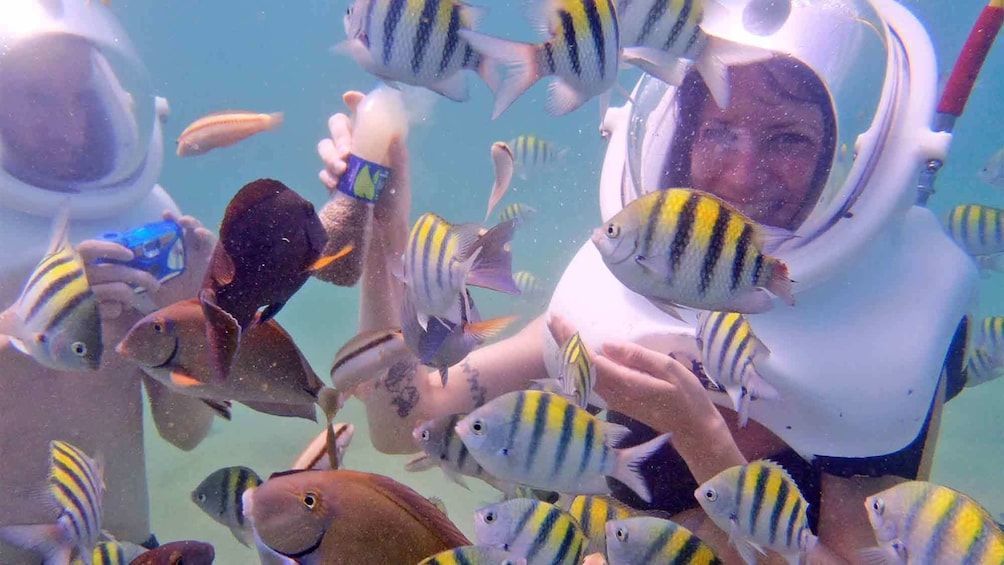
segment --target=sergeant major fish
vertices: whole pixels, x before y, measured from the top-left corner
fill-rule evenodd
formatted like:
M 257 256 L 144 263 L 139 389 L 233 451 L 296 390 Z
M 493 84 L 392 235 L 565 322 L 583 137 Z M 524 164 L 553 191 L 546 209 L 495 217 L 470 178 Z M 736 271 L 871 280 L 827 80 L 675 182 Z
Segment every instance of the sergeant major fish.
M 521 135 L 509 141 L 509 146 L 513 148 L 516 173 L 521 179 L 525 180 L 530 176 L 548 171 L 564 160 L 569 152 L 568 148 L 559 149 L 549 141 L 533 135 Z
M 620 449 L 613 447 L 630 432 L 626 427 L 600 420 L 559 395 L 540 391 L 527 390 L 512 392 L 498 397 L 473 411 L 456 425 L 456 431 L 478 463 L 494 476 L 501 480 L 569 494 L 608 494 L 610 490 L 606 476 L 616 478 L 646 501 L 651 501 L 650 491 L 640 471 L 640 464 L 669 440 L 668 433 L 636 446 Z
M 16 302 L 0 314 L 0 334 L 9 336 L 11 345 L 47 368 L 65 371 L 97 370 L 101 362 L 103 347 L 98 304 L 85 273 L 83 260 L 71 244 L 68 233 L 69 209 L 67 204 L 59 211 L 53 223 L 53 232 L 47 252 L 30 276 Z
M 146 551 L 144 547 L 128 542 L 102 541 L 97 544 L 94 549 L 92 555 L 92 565 L 130 565 L 138 556 Z M 79 557 L 73 559 L 70 565 L 82 565 L 85 561 Z
M 455 548 L 435 555 L 422 561 L 417 565 L 526 565 L 526 560 L 515 556 L 509 552 L 501 549 L 472 545 Z
M 767 290 L 793 306 L 794 302 L 787 266 L 779 260 L 765 254 L 793 236 L 789 231 L 757 224 L 720 199 L 702 191 L 678 188 L 652 192 L 634 200 L 601 227 L 595 229 L 591 238 L 609 269 L 621 283 L 650 300 L 654 305 L 679 319 L 678 305 L 699 309 L 759 314 L 774 307 Z
M 954 207 L 948 214 L 946 221 L 946 229 L 950 237 L 968 254 L 972 256 L 983 256 L 992 255 L 1004 252 L 1004 209 L 995 208 L 978 204 L 964 204 Z
M 606 535 L 605 526 L 610 521 L 628 518 L 636 514 L 634 510 L 613 498 L 605 496 L 583 495 L 573 497 L 566 511 L 578 522 L 589 541 L 587 553 L 606 553 Z
M 420 471 L 436 466 L 440 467 L 447 477 L 465 488 L 469 488 L 463 477 L 468 476 L 480 479 L 504 492 L 515 492 L 515 486 L 504 483 L 493 477 L 475 460 L 455 431 L 456 424 L 467 414 L 453 414 L 432 419 L 418 424 L 413 431 L 413 438 L 424 454 L 413 459 L 407 464 L 406 469 L 410 471 Z
M 485 507 L 475 511 L 475 530 L 478 544 L 503 549 L 521 558 L 525 558 L 527 565 L 578 565 L 585 554 L 588 542 L 583 531 L 574 518 L 556 506 L 533 499 L 517 498 Z
M 485 10 L 454 0 L 354 0 L 344 18 L 345 31 L 348 39 L 337 48 L 346 51 L 364 70 L 390 83 L 398 82 L 427 88 L 455 101 L 465 101 L 468 97 L 468 87 L 461 70 L 475 70 L 491 88 L 497 81 L 492 61 L 474 51 L 459 34 L 463 29 L 475 29 Z
M 242 498 L 245 491 L 261 484 L 262 480 L 252 469 L 241 466 L 220 468 L 206 477 L 191 493 L 191 501 L 215 521 L 229 528 L 236 539 L 247 547 L 253 543 L 253 534 L 244 517 Z
M 606 553 L 610 565 L 722 565 L 722 561 L 716 556 L 712 549 L 689 530 L 669 520 L 646 516 L 639 516 L 608 521 L 605 526 Z
M 499 221 L 504 222 L 514 220 L 518 227 L 536 215 L 538 210 L 526 204 L 514 203 L 505 207 L 499 214 Z
M 48 499 L 42 502 L 58 516 L 54 524 L 0 526 L 0 538 L 13 545 L 32 550 L 44 556 L 44 564 L 67 564 L 74 553 L 87 565 L 91 565 L 94 549 L 102 532 L 102 501 L 105 488 L 103 477 L 103 466 L 76 447 L 63 441 L 50 441 L 49 448 Z
M 577 331 L 566 342 L 561 349 L 558 380 L 561 384 L 563 393 L 582 408 L 587 408 L 593 395 L 593 389 L 596 378 L 596 369 L 589 352 Z

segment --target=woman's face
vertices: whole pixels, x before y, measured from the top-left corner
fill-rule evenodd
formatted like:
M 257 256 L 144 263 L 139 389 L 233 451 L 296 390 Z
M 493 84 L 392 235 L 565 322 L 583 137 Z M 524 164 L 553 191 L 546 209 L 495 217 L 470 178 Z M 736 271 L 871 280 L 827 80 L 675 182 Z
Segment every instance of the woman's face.
M 730 73 L 731 101 L 726 109 L 720 109 L 710 97 L 701 108 L 691 158 L 691 179 L 695 188 L 715 194 L 735 206 L 756 222 L 793 230 L 800 224 L 823 188 L 814 184 L 817 163 L 826 146 L 823 110 L 815 103 L 797 100 L 777 86 L 786 78 L 771 74 L 760 65 L 733 68 Z

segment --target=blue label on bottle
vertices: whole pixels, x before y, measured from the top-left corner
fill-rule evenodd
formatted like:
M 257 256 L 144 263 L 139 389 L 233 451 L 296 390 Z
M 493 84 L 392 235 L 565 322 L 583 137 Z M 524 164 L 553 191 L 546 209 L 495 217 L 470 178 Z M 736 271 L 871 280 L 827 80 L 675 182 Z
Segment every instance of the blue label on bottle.
M 347 160 L 347 171 L 340 177 L 337 187 L 339 191 L 352 197 L 372 203 L 378 200 L 390 176 L 391 170 L 385 166 L 366 160 L 350 153 Z

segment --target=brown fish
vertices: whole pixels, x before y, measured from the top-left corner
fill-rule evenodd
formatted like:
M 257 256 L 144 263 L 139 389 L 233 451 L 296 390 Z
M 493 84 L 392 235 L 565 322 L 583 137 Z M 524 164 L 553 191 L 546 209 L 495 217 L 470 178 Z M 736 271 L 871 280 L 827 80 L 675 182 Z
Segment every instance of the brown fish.
M 320 258 L 328 237 L 311 203 L 279 181 L 268 179 L 259 179 L 244 186 L 228 204 L 220 229 L 220 236 L 199 295 L 206 317 L 206 329 L 211 349 L 210 360 L 218 378 L 225 379 L 240 340 L 240 334 L 249 328 L 260 308 L 265 307 L 257 323 L 264 323 L 276 315 L 293 294 L 299 290 L 314 270 L 321 268 L 352 250 L 350 246 L 336 255 Z
M 230 146 L 254 134 L 279 128 L 283 122 L 283 113 L 257 113 L 231 110 L 209 114 L 194 121 L 184 130 L 177 140 L 177 156 L 183 157 L 200 155 L 217 148 Z
M 134 325 L 115 349 L 119 354 L 141 366 L 148 375 L 176 391 L 205 400 L 215 408 L 231 400 L 243 403 L 253 409 L 274 415 L 300 417 L 316 421 L 314 404 L 322 384 L 287 332 L 274 320 L 253 326 L 243 337 L 244 346 L 237 352 L 230 370 L 230 377 L 224 383 L 215 379 L 209 364 L 210 351 L 207 342 L 205 316 L 197 299 L 178 302 L 148 315 Z
M 129 565 L 210 565 L 214 562 L 215 554 L 214 547 L 210 544 L 198 541 L 185 540 L 167 543 L 143 553 L 132 561 Z
M 471 543 L 436 506 L 408 487 L 381 475 L 345 470 L 322 471 L 297 471 L 275 474 L 253 492 L 250 509 L 257 534 L 262 542 L 274 551 L 299 562 L 320 565 L 376 565 L 417 563 L 428 556 Z

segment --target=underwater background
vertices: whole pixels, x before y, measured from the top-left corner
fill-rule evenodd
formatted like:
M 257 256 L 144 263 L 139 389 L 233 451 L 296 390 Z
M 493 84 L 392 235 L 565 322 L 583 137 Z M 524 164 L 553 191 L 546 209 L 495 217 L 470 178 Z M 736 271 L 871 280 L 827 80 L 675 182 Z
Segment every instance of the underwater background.
M 243 0 L 239 2 L 115 0 L 110 5 L 131 37 L 151 75 L 156 94 L 168 98 L 172 110 L 165 131 L 165 161 L 161 182 L 185 213 L 194 215 L 215 231 L 231 197 L 246 183 L 263 176 L 281 180 L 320 208 L 328 194 L 316 177 L 321 165 L 315 146 L 327 133 L 327 117 L 344 109 L 340 95 L 350 89 L 369 91 L 378 83 L 349 58 L 330 49 L 345 38 L 342 19 L 350 0 Z M 439 98 L 425 120 L 411 129 L 412 218 L 431 210 L 454 222 L 482 221 L 493 177 L 489 148 L 493 142 L 533 133 L 571 150 L 558 170 L 526 182 L 516 178 L 503 204 L 521 202 L 541 211 L 514 240 L 514 270 L 531 270 L 550 291 L 565 266 L 600 221 L 597 190 L 605 143 L 598 134 L 599 105 L 595 99 L 569 115 L 555 119 L 544 111 L 545 81 L 531 89 L 499 120 L 490 120 L 491 92 L 474 74 L 467 75 L 472 99 L 462 104 Z M 197 508 L 189 499 L 190 491 L 211 472 L 223 466 L 246 465 L 263 477 L 287 468 L 324 425 L 264 415 L 235 404 L 232 422 L 216 421 L 210 436 L 191 452 L 180 451 L 159 438 L 149 418 L 145 429 L 153 531 L 161 541 L 197 539 L 214 543 L 221 565 L 256 562 L 257 556 Z M 999 469 L 1004 468 L 1004 416 L 1004 379 L 966 390 L 945 407 L 932 480 L 972 495 L 994 515 L 1004 509 Z M 1004 86 L 1004 47 L 999 42 L 986 63 L 964 116 L 956 123 L 953 150 L 939 176 L 930 206 L 941 216 L 957 203 L 976 202 L 1004 208 L 1004 194 L 978 181 L 976 172 L 1003 143 L 1000 99 Z M 325 382 L 336 350 L 356 332 L 359 289 L 338 287 L 311 280 L 277 316 Z M 470 492 L 448 481 L 439 470 L 408 474 L 403 465 L 410 457 L 378 454 L 370 445 L 365 415 L 360 404 L 351 400 L 336 420 L 354 423 L 357 435 L 346 457 L 347 468 L 388 474 L 426 495 L 442 498 L 452 519 L 470 535 L 474 509 L 499 499 L 496 491 L 472 479 Z M 283 128 L 192 160 L 174 156 L 174 141 L 185 126 L 206 113 L 228 109 L 286 113 Z M 939 71 L 946 76 L 984 2 L 979 0 L 904 1 L 928 28 L 939 56 Z M 535 38 L 520 2 L 479 1 L 490 9 L 479 30 L 525 41 Z M 512 312 L 522 315 L 511 332 L 537 315 L 546 304 L 483 292 L 476 298 L 486 318 Z M 978 304 L 973 304 L 974 323 L 989 315 L 1004 315 L 1003 273 L 983 278 Z M 629 90 L 639 75 L 635 70 L 621 72 L 620 83 Z M 624 104 L 624 94 L 614 90 L 611 104 Z

